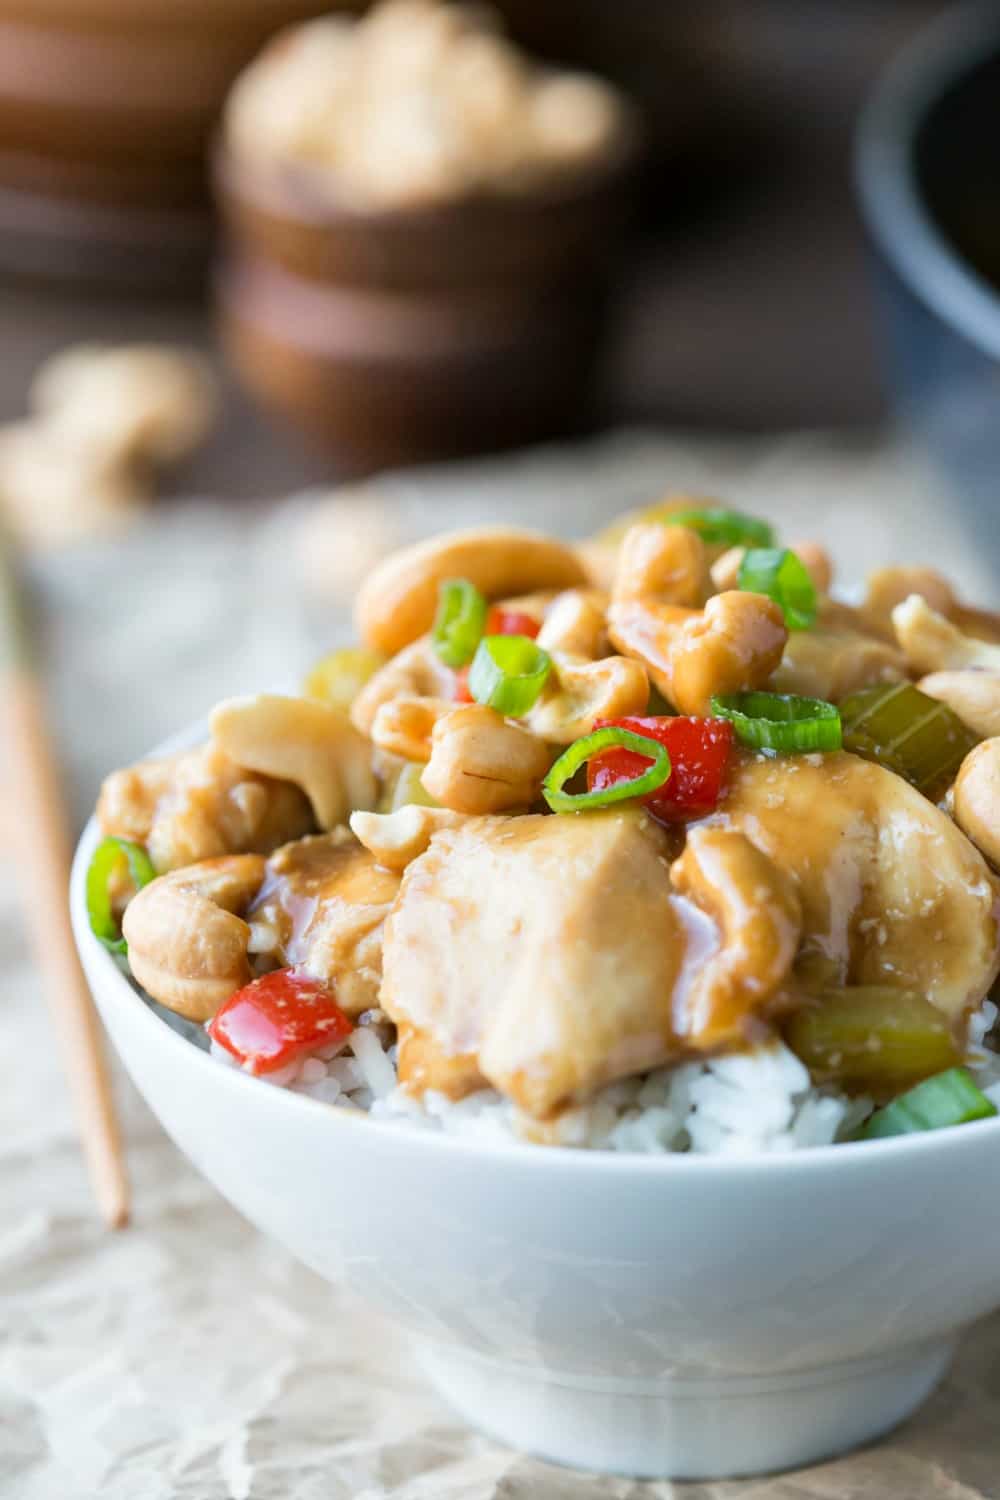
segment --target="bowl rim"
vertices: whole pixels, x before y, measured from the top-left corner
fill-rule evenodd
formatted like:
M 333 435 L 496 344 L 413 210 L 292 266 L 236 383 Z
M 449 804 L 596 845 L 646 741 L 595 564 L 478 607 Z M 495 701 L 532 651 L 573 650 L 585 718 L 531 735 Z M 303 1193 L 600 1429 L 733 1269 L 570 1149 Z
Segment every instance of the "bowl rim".
M 1000 359 L 1000 296 L 948 240 L 928 213 L 914 173 L 912 150 L 916 134 L 930 111 L 952 88 L 1000 50 L 1000 11 L 993 0 L 973 0 L 948 11 L 920 29 L 883 73 L 862 111 L 855 138 L 855 184 L 867 227 L 884 257 L 930 310 L 959 330 L 966 339 L 992 358 Z
M 92 933 L 87 915 L 85 889 L 87 864 L 102 834 L 93 815 L 82 832 L 73 859 L 69 896 L 71 920 L 77 949 L 92 990 L 100 989 L 101 1001 L 138 1023 L 152 1044 L 173 1049 L 178 1067 L 184 1058 L 197 1069 L 211 1069 L 218 1089 L 253 1090 L 260 1109 L 277 1109 L 299 1115 L 303 1123 L 318 1110 L 325 1115 L 326 1129 L 375 1131 L 383 1143 L 448 1155 L 523 1166 L 532 1171 L 556 1167 L 580 1174 L 641 1177 L 655 1180 L 706 1173 L 741 1181 L 763 1172 L 795 1177 L 813 1168 L 829 1171 L 838 1162 L 841 1173 L 864 1169 L 877 1172 L 892 1161 L 904 1164 L 921 1154 L 948 1155 L 992 1142 L 1000 1150 L 1000 1116 L 925 1133 L 746 1156 L 706 1155 L 685 1152 L 631 1153 L 536 1145 L 528 1142 L 474 1138 L 412 1125 L 405 1120 L 374 1122 L 364 1112 L 339 1109 L 222 1064 L 172 1028 L 145 1003 L 115 958 Z M 207 725 L 202 721 L 152 749 L 146 758 L 192 747 L 207 737 Z

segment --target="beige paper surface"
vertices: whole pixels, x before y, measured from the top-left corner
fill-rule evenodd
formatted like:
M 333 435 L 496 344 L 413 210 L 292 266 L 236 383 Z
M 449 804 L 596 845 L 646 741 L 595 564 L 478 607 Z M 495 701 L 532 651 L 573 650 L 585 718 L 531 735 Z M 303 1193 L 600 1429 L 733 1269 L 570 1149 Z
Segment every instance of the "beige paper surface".
M 424 1384 L 393 1332 L 340 1289 L 330 1288 L 243 1222 L 174 1150 L 123 1078 L 121 1088 L 135 1198 L 135 1227 L 122 1236 L 105 1235 L 91 1205 L 37 986 L 18 923 L 16 872 L 4 869 L 0 881 L 0 1491 L 1 1500 L 439 1500 L 765 1500 L 1000 1500 L 1000 1318 L 973 1331 L 947 1384 L 914 1421 L 879 1447 L 792 1476 L 712 1485 L 638 1484 L 560 1470 L 506 1451 L 463 1429 Z M 91 800 L 100 770 L 127 759 L 228 693 L 295 679 L 304 661 L 344 624 L 333 607 L 327 625 L 312 595 L 307 609 L 288 562 L 274 572 L 275 539 L 288 540 L 298 522 L 298 507 L 248 517 L 194 503 L 159 517 L 113 557 L 99 548 L 48 560 L 38 578 L 49 612 L 47 655 L 61 730 L 81 809 Z M 585 456 L 554 453 L 532 464 L 502 464 L 384 486 L 378 523 L 394 536 L 495 515 L 583 531 L 599 515 L 669 487 L 717 488 L 729 502 L 785 515 L 787 534 L 833 536 L 840 561 L 888 559 L 900 529 L 900 549 L 953 569 L 986 601 L 989 581 L 967 537 L 917 488 L 893 452 L 848 452 L 817 438 L 775 446 L 674 444 L 637 438 L 616 440 Z M 341 518 L 349 532 L 362 514 L 345 508 Z

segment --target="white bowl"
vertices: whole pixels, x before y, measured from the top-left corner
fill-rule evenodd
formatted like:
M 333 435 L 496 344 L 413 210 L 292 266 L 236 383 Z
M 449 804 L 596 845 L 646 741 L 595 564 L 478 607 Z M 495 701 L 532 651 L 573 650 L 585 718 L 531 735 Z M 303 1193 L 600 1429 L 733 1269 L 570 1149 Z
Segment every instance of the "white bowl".
M 518 1145 L 484 1145 L 343 1112 L 223 1067 L 171 1029 L 146 1005 L 88 929 L 84 896 L 84 871 L 99 833 L 91 822 L 77 852 L 72 881 L 73 919 L 80 953 L 104 1021 L 135 1083 L 180 1148 L 244 1215 L 330 1281 L 348 1280 L 418 1340 L 429 1380 L 470 1422 L 511 1445 L 572 1465 L 632 1475 L 700 1478 L 755 1474 L 817 1461 L 875 1437 L 910 1415 L 942 1377 L 962 1328 L 1000 1305 L 1000 1119 L 908 1138 L 751 1159 L 627 1156 Z

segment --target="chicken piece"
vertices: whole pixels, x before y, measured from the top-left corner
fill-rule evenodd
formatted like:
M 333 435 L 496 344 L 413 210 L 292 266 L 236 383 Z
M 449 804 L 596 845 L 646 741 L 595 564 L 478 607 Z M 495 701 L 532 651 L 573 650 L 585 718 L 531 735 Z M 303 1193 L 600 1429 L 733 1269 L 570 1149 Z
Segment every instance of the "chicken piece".
M 339 1005 L 353 1018 L 376 1005 L 382 973 L 382 927 L 399 889 L 399 875 L 377 865 L 373 856 L 361 847 L 346 828 L 289 843 L 271 856 L 262 888 L 246 917 L 251 927 L 251 951 L 271 957 L 280 965 L 299 966 L 318 979 L 333 986 Z
M 803 914 L 803 938 L 796 969 L 805 985 L 886 984 L 918 990 L 955 1022 L 985 997 L 1000 966 L 996 909 L 1000 888 L 980 854 L 949 818 L 900 777 L 876 764 L 840 752 L 829 756 L 745 757 L 734 765 L 725 799 L 706 825 L 741 830 L 797 881 Z
M 906 676 L 906 662 L 901 652 L 886 642 L 865 634 L 843 619 L 837 607 L 837 613 L 826 609 L 813 629 L 790 632 L 781 663 L 770 682 L 774 691 L 808 696 L 836 702 L 859 689 L 880 683 L 898 681 Z
M 102 832 L 144 844 L 159 874 L 209 858 L 238 853 L 269 853 L 279 845 L 312 831 L 315 825 L 309 802 L 300 790 L 289 783 L 244 770 L 216 747 L 210 745 L 115 771 L 104 780 L 96 812 Z
M 381 1004 L 400 1026 L 400 1080 L 413 1090 L 440 1089 L 458 1097 L 488 1081 L 536 1119 L 545 1118 L 610 1080 L 654 1067 L 708 1045 L 742 1040 L 753 1015 L 763 1015 L 795 956 L 797 896 L 784 897 L 780 873 L 743 838 L 727 840 L 727 849 L 704 849 L 689 873 L 698 905 L 672 887 L 668 862 L 675 840 L 635 807 L 574 816 L 485 817 L 434 834 L 427 852 L 409 864 L 386 928 Z M 770 899 L 758 904 L 755 927 L 740 918 L 762 887 Z M 718 899 L 702 911 L 699 898 L 718 880 Z

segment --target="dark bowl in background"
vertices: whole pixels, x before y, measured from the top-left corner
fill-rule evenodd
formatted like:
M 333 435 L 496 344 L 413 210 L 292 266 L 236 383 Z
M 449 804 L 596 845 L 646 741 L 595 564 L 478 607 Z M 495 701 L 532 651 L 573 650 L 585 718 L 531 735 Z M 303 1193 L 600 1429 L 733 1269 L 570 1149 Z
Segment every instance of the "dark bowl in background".
M 857 177 L 862 206 L 878 255 L 877 278 L 886 320 L 892 392 L 901 413 L 970 510 L 977 535 L 1000 556 L 1000 545 L 989 522 L 1000 513 L 1000 4 L 964 6 L 947 13 L 919 35 L 889 69 L 864 112 L 858 136 Z
M 628 133 L 613 156 L 571 182 L 502 196 L 484 193 L 435 204 L 359 211 L 339 201 L 334 184 L 289 167 L 274 171 L 239 161 L 221 145 L 215 156 L 215 186 L 225 236 L 216 284 L 220 330 L 227 357 L 244 385 L 265 409 L 305 434 L 344 472 L 367 472 L 386 466 L 491 451 L 577 431 L 587 423 L 592 371 L 600 344 L 607 277 L 628 216 L 636 140 Z

